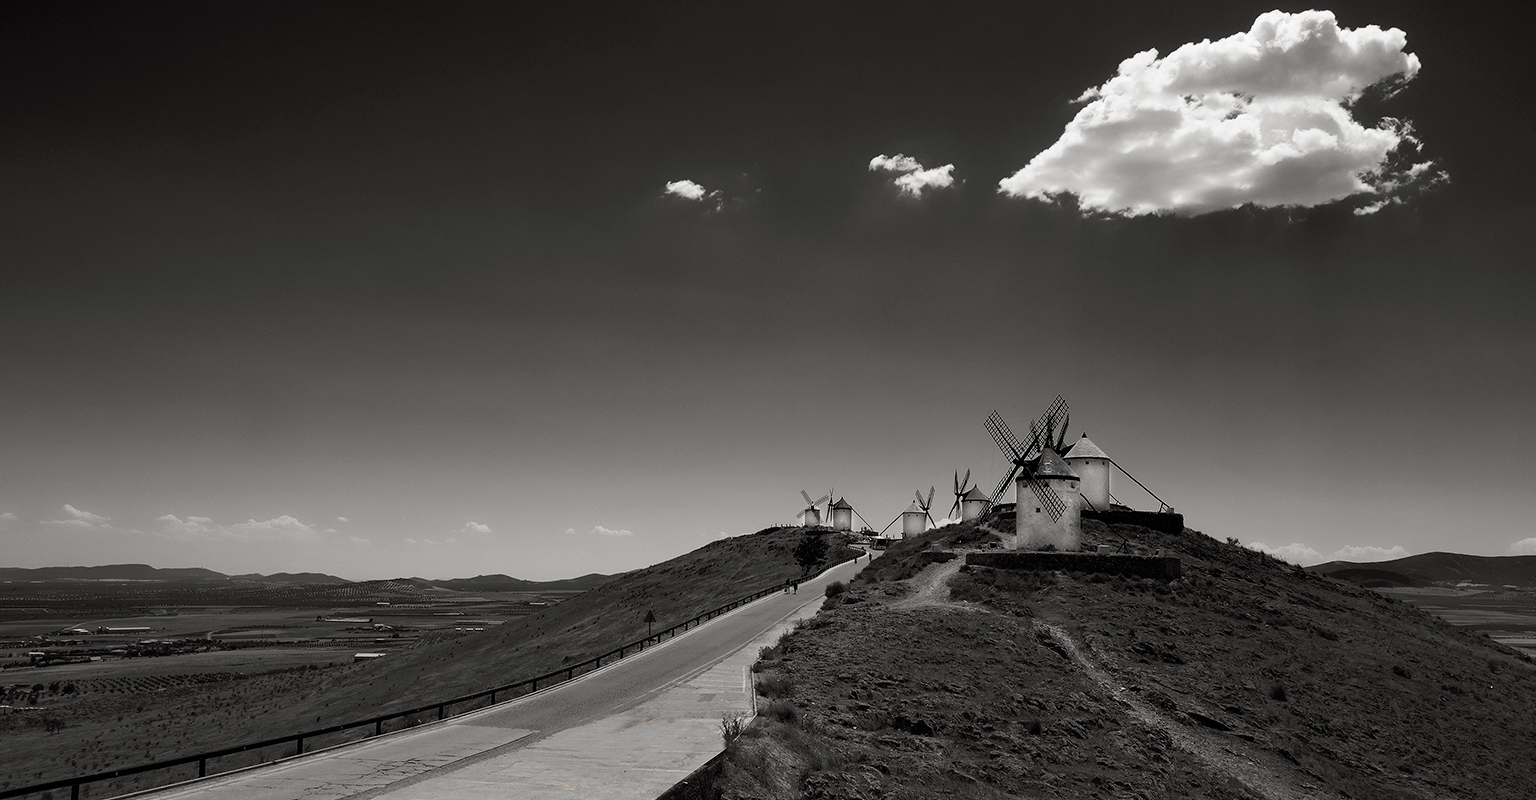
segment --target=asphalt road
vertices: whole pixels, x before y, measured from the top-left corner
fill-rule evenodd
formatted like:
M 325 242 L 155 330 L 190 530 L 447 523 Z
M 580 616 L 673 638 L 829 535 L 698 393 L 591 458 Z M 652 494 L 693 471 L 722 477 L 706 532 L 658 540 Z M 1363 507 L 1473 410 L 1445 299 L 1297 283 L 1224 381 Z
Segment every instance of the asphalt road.
M 749 667 L 761 647 L 770 644 L 798 618 L 810 616 L 820 607 L 826 583 L 848 579 L 870 561 L 867 556 L 857 564 L 844 564 L 802 584 L 797 594 L 775 594 L 731 612 L 649 650 L 551 689 L 448 720 L 269 765 L 144 793 L 153 798 L 237 798 L 245 800 L 327 800 L 334 798 L 421 798 L 472 797 L 653 798 L 721 751 L 721 716 L 752 713 Z

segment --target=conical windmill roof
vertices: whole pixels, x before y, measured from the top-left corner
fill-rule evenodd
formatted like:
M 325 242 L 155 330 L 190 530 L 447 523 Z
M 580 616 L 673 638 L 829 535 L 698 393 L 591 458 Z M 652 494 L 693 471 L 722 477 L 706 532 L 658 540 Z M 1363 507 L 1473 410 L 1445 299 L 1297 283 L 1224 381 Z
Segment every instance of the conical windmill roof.
M 1078 478 L 1077 473 L 1071 469 L 1063 459 L 1052 450 L 1048 448 L 1043 451 L 1036 464 L 1034 471 L 1035 477 L 1051 477 Z
M 915 514 L 922 515 L 926 513 L 914 502 L 909 505 L 907 510 L 902 513 L 906 514 Z
M 1108 459 L 1107 454 L 1084 435 L 1073 445 L 1065 455 L 1065 459 L 1082 458 L 1095 458 Z
M 978 486 L 974 486 L 962 496 L 962 500 L 970 501 L 981 500 L 986 500 L 990 499 L 988 495 L 983 492 Z
M 852 506 L 846 502 L 845 498 L 839 498 L 831 507 L 834 509 L 842 509 L 851 510 Z

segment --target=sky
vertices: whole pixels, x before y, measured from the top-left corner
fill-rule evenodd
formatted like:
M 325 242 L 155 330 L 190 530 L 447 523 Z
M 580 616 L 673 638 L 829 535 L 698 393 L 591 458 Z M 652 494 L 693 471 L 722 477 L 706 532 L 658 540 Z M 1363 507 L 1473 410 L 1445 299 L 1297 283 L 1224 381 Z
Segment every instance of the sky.
M 1417 2 L 1279 6 L 1226 1 L 1182 4 L 815 3 L 517 4 L 495 3 L 6 3 L 0 15 L 0 557 L 4 567 L 137 562 L 235 573 L 321 571 L 352 579 L 501 573 L 538 580 L 640 568 L 726 536 L 792 522 L 803 501 L 833 489 L 879 529 L 932 485 L 943 512 L 957 470 L 991 489 L 1008 465 L 982 426 L 994 408 L 1020 432 L 1059 393 L 1071 406 L 1070 438 L 1084 433 L 1201 531 L 1303 561 L 1373 560 L 1438 550 L 1490 555 L 1536 552 L 1529 454 L 1536 445 L 1533 245 L 1528 46 L 1497 5 Z M 1158 507 L 1122 478 L 1115 493 L 1132 507 Z

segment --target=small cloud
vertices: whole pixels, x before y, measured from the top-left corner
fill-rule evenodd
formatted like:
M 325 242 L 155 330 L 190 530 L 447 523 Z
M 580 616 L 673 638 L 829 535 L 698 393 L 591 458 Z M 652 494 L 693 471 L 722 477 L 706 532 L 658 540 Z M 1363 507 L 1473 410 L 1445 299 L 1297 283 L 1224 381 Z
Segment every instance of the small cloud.
M 483 534 L 488 534 L 492 532 L 490 526 L 472 521 L 470 521 L 464 526 L 464 530 L 474 533 Z
M 1274 10 L 1259 16 L 1248 31 L 1217 40 L 1182 45 L 1164 57 L 1150 49 L 1122 61 L 1115 76 L 1077 98 L 1084 104 L 1058 140 L 998 186 L 1001 194 L 1047 201 L 1071 194 L 1083 210 L 1128 216 L 1169 213 L 1189 216 L 1250 205 L 1262 207 L 1312 207 L 1363 194 L 1371 201 L 1355 211 L 1365 215 L 1449 180 L 1431 161 L 1417 160 L 1421 144 L 1407 122 L 1387 117 L 1370 129 L 1355 120 L 1350 109 L 1366 90 L 1380 88 L 1386 98 L 1419 73 L 1421 60 L 1405 51 L 1407 34 L 1397 28 L 1340 28 L 1332 11 L 1313 10 L 1293 14 Z
M 1357 546 L 1347 545 L 1335 552 L 1334 558 L 1339 560 L 1352 561 L 1378 561 L 1391 560 L 1406 557 L 1409 553 L 1401 546 L 1395 546 L 1391 548 L 1383 548 L 1375 546 Z
M 0 522 L 10 522 L 18 520 L 18 516 L 11 512 L 0 513 Z
M 328 528 L 323 532 L 333 534 L 337 532 L 336 529 L 332 528 Z
M 884 171 L 902 173 L 892 181 L 900 190 L 902 194 L 918 198 L 925 189 L 947 188 L 953 185 L 953 164 L 930 169 L 926 169 L 914 158 L 899 153 L 894 156 L 879 155 L 870 161 L 868 167 L 870 171 Z
M 1245 546 L 1254 550 L 1266 553 L 1286 561 L 1304 566 L 1323 562 L 1325 560 L 1321 553 L 1309 546 L 1299 543 L 1293 543 L 1276 547 L 1272 547 L 1260 542 L 1253 542 Z
M 367 538 L 356 536 L 349 536 L 349 543 L 356 545 L 370 545 L 371 541 Z
M 593 528 L 591 532 L 594 534 L 598 534 L 606 536 L 620 537 L 631 536 L 633 535 L 632 531 L 623 529 L 611 529 L 598 525 Z
M 566 535 L 575 535 L 576 532 L 574 528 L 568 528 L 563 532 L 565 536 Z
M 666 182 L 663 194 L 679 197 L 686 200 L 701 201 L 705 199 L 708 193 L 704 186 L 691 180 L 685 180 Z
M 350 521 L 348 518 L 339 516 L 335 519 L 341 523 L 349 523 Z

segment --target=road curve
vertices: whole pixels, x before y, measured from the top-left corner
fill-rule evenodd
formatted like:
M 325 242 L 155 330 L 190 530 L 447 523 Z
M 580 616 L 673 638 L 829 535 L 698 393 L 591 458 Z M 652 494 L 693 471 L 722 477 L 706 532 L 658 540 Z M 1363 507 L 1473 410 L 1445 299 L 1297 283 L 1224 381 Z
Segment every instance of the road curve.
M 550 689 L 446 720 L 268 765 L 132 795 L 163 800 L 198 797 L 219 800 L 333 800 L 341 798 L 404 800 L 450 797 L 589 798 L 604 800 L 654 798 L 721 750 L 721 716 L 752 712 L 749 668 L 760 647 L 771 644 L 798 619 L 815 615 L 828 582 L 849 579 L 869 562 L 867 555 L 857 563 L 841 564 L 801 584 L 798 593 L 771 595 L 717 618 L 649 650 Z

